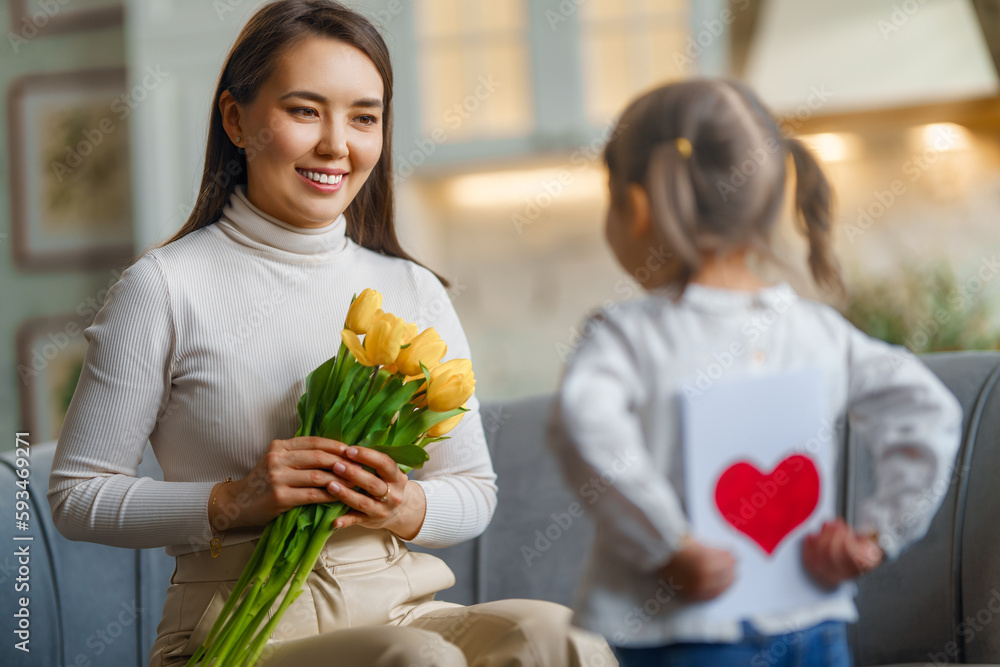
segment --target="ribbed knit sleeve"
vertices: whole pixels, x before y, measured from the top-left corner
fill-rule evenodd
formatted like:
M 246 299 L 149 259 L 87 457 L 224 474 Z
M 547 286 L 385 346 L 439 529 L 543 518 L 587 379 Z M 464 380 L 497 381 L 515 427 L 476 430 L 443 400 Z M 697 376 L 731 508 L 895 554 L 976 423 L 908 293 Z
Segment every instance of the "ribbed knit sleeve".
M 569 485 L 593 512 L 606 540 L 606 546 L 638 571 L 651 572 L 664 566 L 679 548 L 689 525 L 677 492 L 651 458 L 636 406 L 649 402 L 643 396 L 647 390 L 642 373 L 644 362 L 635 353 L 636 344 L 621 327 L 609 322 L 604 313 L 587 319 L 583 328 L 588 334 L 565 368 L 548 427 L 548 445 L 555 454 Z M 614 473 L 614 483 L 606 487 L 599 502 L 594 502 L 592 481 Z
M 848 410 L 850 425 L 862 444 L 871 449 L 876 473 L 876 488 L 873 496 L 860 504 L 859 529 L 879 531 L 879 542 L 889 560 L 897 558 L 903 550 L 924 536 L 947 491 L 961 437 L 962 409 L 957 399 L 922 361 L 907 350 L 869 337 L 845 322 L 850 331 L 849 363 L 850 375 Z
M 54 523 L 65 537 L 130 548 L 146 548 L 199 543 L 208 530 L 207 500 L 214 483 L 168 482 L 136 477 L 144 447 L 169 396 L 174 338 L 170 297 L 161 267 L 154 256 L 148 253 L 121 274 L 120 280 L 109 290 L 107 300 L 84 335 L 89 345 L 78 384 L 63 424 L 50 476 L 48 498 Z
M 497 501 L 496 478 L 488 450 L 477 397 L 473 396 L 467 403 L 469 410 L 447 439 L 428 446 L 429 462 L 412 473 L 412 478 L 422 485 L 428 506 L 422 526 L 412 542 L 425 547 L 444 547 L 474 538 L 483 532 L 491 520 Z M 446 290 L 432 273 L 415 265 L 413 269 L 423 322 L 418 323 L 421 329 L 432 325 L 449 347 L 444 360 L 455 358 L 472 358 L 468 341 Z

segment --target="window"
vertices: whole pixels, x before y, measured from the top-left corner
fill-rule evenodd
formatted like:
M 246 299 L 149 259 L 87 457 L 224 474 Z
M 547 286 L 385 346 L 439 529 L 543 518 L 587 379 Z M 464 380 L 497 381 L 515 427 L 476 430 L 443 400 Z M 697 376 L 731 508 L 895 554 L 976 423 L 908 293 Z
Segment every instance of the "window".
M 527 10 L 524 0 L 421 0 L 415 6 L 418 47 L 418 68 L 421 84 L 421 130 L 427 135 L 444 130 L 448 142 L 525 135 L 534 128 Z
M 590 0 L 580 4 L 581 44 L 586 114 L 590 122 L 600 126 L 621 110 L 628 100 L 638 93 L 655 85 L 679 78 L 685 74 L 682 60 L 690 33 L 689 18 L 689 2 L 685 0 Z

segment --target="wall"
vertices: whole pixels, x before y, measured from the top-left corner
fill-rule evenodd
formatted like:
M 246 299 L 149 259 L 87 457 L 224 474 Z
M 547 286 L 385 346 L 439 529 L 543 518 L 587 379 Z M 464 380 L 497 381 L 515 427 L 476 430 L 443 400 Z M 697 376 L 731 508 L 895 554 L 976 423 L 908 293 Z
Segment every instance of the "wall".
M 24 428 L 19 412 L 25 384 L 21 377 L 31 377 L 31 371 L 19 374 L 16 367 L 15 342 L 18 327 L 28 319 L 88 311 L 103 298 L 103 290 L 116 280 L 117 273 L 110 269 L 94 270 L 60 270 L 25 272 L 15 268 L 12 257 L 11 238 L 11 206 L 8 122 L 8 107 L 5 103 L 0 110 L 0 125 L 5 129 L 0 136 L 0 271 L 0 313 L 0 450 L 13 449 L 15 432 Z M 11 84 L 20 76 L 38 73 L 71 71 L 124 65 L 123 29 L 120 24 L 90 30 L 35 35 L 24 42 L 10 37 L 10 33 L 30 35 L 23 25 L 11 25 L 10 3 L 4 3 L 0 8 L 0 86 L 6 101 Z M 63 339 L 61 329 L 53 330 L 59 355 L 64 347 L 82 339 L 82 331 Z M 52 360 L 46 360 L 30 370 L 43 370 Z M 63 2 L 61 7 L 60 11 L 69 11 L 74 4 Z

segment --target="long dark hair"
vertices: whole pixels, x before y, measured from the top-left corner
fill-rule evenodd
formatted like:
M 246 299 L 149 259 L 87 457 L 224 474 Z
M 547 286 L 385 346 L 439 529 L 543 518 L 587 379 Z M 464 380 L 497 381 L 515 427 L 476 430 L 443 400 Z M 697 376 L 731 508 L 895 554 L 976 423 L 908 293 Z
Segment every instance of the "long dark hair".
M 796 175 L 795 198 L 796 217 L 809 242 L 809 266 L 815 281 L 843 295 L 843 284 L 829 242 L 833 192 L 818 162 L 798 139 L 784 136 L 777 122 L 751 90 L 738 82 L 719 79 L 692 79 L 659 87 L 637 98 L 625 109 L 603 154 L 610 173 L 612 206 L 623 206 L 628 184 L 639 184 L 647 191 L 655 224 L 681 261 L 682 269 L 676 284 L 681 293 L 702 264 L 701 252 L 724 252 L 744 246 L 780 262 L 771 246 L 771 233 L 778 219 L 785 191 L 787 155 L 793 158 Z
M 223 127 L 219 100 L 222 92 L 228 90 L 238 104 L 248 106 L 255 100 L 263 83 L 269 79 L 281 55 L 304 39 L 313 36 L 336 39 L 357 48 L 366 54 L 379 72 L 383 83 L 382 151 L 378 162 L 345 213 L 347 221 L 346 235 L 360 245 L 383 254 L 414 261 L 402 248 L 396 236 L 394 220 L 394 195 L 391 142 L 393 125 L 392 105 L 393 75 L 388 48 L 378 30 L 364 17 L 333 0 L 277 0 L 261 7 L 245 25 L 228 55 L 220 76 L 212 103 L 203 177 L 194 209 L 182 227 L 164 245 L 218 220 L 237 185 L 247 183 L 247 149 L 233 145 Z M 245 138 L 251 154 L 260 144 L 272 140 L 271 135 Z M 265 127 L 261 135 L 271 131 Z M 438 276 L 447 287 L 448 282 Z

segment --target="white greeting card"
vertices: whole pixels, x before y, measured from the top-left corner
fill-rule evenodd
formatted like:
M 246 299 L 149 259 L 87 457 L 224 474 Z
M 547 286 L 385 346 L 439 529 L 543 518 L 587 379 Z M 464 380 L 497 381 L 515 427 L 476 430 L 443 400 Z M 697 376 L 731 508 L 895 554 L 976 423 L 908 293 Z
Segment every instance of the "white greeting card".
M 837 483 L 835 469 L 839 440 L 827 414 L 828 396 L 824 375 L 818 369 L 720 382 L 704 390 L 682 396 L 686 500 L 693 538 L 709 545 L 730 550 L 737 559 L 735 582 L 721 596 L 699 605 L 708 617 L 727 620 L 751 619 L 755 614 L 791 612 L 840 596 L 851 596 L 849 583 L 831 592 L 817 586 L 802 566 L 801 552 L 804 535 L 819 531 L 823 522 L 836 517 Z

